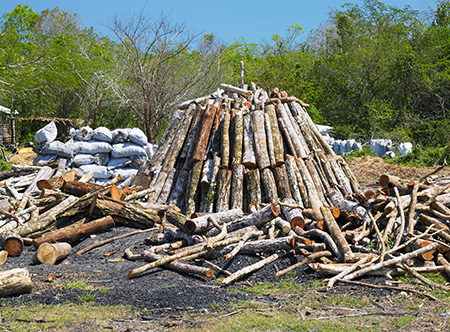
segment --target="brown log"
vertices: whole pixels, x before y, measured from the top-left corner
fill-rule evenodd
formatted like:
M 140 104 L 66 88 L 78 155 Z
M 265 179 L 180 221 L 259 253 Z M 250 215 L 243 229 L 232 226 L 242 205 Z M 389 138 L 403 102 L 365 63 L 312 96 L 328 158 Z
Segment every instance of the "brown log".
M 1 247 L 7 252 L 9 256 L 13 257 L 17 257 L 20 256 L 24 249 L 24 243 L 22 238 L 13 232 L 11 231 L 5 231 L 1 233 L 0 232 L 1 246 Z
M 244 166 L 241 164 L 237 164 L 233 166 L 232 177 L 231 192 L 230 209 L 238 209 L 243 210 L 244 178 Z
M 249 205 L 252 204 L 258 211 L 260 208 L 262 199 L 260 182 L 261 184 L 259 168 L 254 170 L 245 170 L 245 181 L 247 197 L 247 201 Z
M 382 174 L 379 178 L 379 185 L 383 188 L 390 188 L 397 187 L 399 191 L 402 195 L 406 194 L 408 190 L 408 181 L 405 181 L 395 176 L 387 174 Z
M 207 231 L 213 227 L 212 223 L 207 219 L 211 217 L 220 225 L 233 221 L 242 217 L 243 213 L 241 209 L 230 209 L 232 210 L 227 210 L 210 214 L 204 215 L 200 217 L 192 219 L 189 219 L 184 222 L 184 229 L 189 233 L 194 233 L 203 232 Z
M 283 166 L 276 167 L 273 169 L 273 173 L 275 178 L 275 182 L 278 190 L 278 197 L 281 199 L 285 199 L 287 198 L 292 199 L 292 196 L 291 191 L 289 187 L 289 183 L 288 176 L 287 174 L 285 165 L 281 165 Z
M 102 186 L 94 183 L 86 183 L 78 181 L 64 181 L 60 190 L 65 193 L 70 195 L 74 195 L 75 196 L 80 197 L 86 194 L 99 189 L 103 187 Z
M 254 135 L 255 143 L 256 160 L 259 168 L 262 169 L 270 167 L 270 160 L 267 148 L 267 141 L 265 127 L 265 123 L 264 112 L 258 110 L 251 113 L 252 126 Z
M 0 297 L 5 297 L 13 295 L 17 295 L 32 292 L 32 283 L 28 269 L 24 268 L 17 268 L 9 270 L 0 272 Z
M 191 157 L 190 162 L 191 165 L 197 162 L 203 161 L 204 159 L 206 150 L 214 121 L 218 109 L 215 105 L 208 104 L 205 110 L 202 115 L 200 129 L 195 144 L 195 148 Z
M 53 265 L 58 261 L 67 257 L 71 252 L 72 248 L 69 243 L 61 242 L 59 243 L 44 243 L 40 245 L 36 253 L 36 257 L 40 263 L 44 264 Z
M 267 105 L 266 103 L 265 109 L 266 125 L 268 121 L 270 124 L 270 133 L 271 131 L 274 159 L 274 166 L 281 166 L 284 162 L 284 154 L 283 143 L 280 131 L 278 126 L 278 122 L 274 105 Z M 268 131 L 268 127 L 266 130 Z
M 260 171 L 261 179 L 261 184 L 263 191 L 263 202 L 272 203 L 276 203 L 278 200 L 278 194 L 277 187 L 274 176 L 271 170 L 267 168 Z
M 243 123 L 244 128 L 243 135 L 244 133 L 243 139 L 243 143 L 242 164 L 247 168 L 255 168 L 257 164 L 256 163 L 256 157 L 254 135 L 252 128 L 251 117 L 249 113 L 244 114 Z
M 114 220 L 111 216 L 107 216 L 86 223 L 78 226 L 74 228 L 51 232 L 43 235 L 42 237 L 34 239 L 33 241 L 33 245 L 36 249 L 43 243 L 64 242 L 73 243 L 88 237 L 93 234 L 104 232 L 110 229 L 115 226 Z
M 170 208 L 166 213 L 165 215 L 167 222 L 179 228 L 180 229 L 185 229 L 185 223 L 188 218 L 183 214 L 179 212 L 178 208 Z
M 231 187 L 232 171 L 227 169 L 221 169 L 218 173 L 217 179 L 216 202 L 216 211 L 219 212 L 225 211 L 229 209 L 230 201 Z

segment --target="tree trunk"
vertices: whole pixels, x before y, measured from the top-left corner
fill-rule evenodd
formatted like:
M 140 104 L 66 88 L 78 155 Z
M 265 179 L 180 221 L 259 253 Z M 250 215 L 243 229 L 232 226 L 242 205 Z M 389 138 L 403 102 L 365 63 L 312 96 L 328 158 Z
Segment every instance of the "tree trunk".
M 230 152 L 230 139 L 229 134 L 231 118 L 231 115 L 229 111 L 225 111 L 223 123 L 222 140 L 222 158 L 221 156 L 222 164 L 222 168 L 229 168 Z

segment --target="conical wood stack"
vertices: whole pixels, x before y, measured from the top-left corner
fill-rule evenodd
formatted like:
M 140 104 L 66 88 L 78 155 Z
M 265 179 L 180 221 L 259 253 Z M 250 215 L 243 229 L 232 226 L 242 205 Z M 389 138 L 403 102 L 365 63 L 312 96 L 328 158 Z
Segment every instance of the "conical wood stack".
M 322 207 L 330 207 L 329 189 L 336 189 L 346 196 L 358 191 L 358 184 L 342 158 L 336 156 L 316 128 L 306 109 L 309 105 L 294 97 L 286 97 L 286 93 L 275 90 L 268 93 L 261 89 L 248 90 L 222 84 L 220 89 L 208 96 L 183 103 L 173 117 L 147 170 L 151 175 L 150 187 L 155 189 L 150 199 L 159 203 L 177 205 L 187 217 L 199 212 L 218 212 L 236 208 L 249 212 L 254 208 L 259 209 L 261 205 L 288 200 L 306 209 L 310 209 L 317 220 L 323 220 Z

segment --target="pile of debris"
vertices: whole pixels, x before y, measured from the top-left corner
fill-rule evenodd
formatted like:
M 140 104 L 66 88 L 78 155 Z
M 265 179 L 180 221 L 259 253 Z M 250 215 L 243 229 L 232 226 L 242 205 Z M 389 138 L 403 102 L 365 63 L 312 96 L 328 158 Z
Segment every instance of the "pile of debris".
M 119 174 L 125 179 L 136 174 L 138 169 L 143 165 L 146 159 L 151 159 L 157 147 L 149 143 L 145 134 L 138 128 L 126 128 L 116 129 L 111 131 L 105 127 L 100 127 L 93 129 L 88 126 L 77 129 L 71 128 L 70 133 L 71 139 L 65 143 L 55 139 L 58 135 L 56 124 L 52 121 L 47 125 L 35 134 L 35 139 L 38 144 L 34 149 L 38 156 L 34 161 L 34 165 L 46 165 L 57 160 L 62 159 L 66 159 L 66 165 L 79 168 L 85 174 L 92 171 L 95 183 L 105 183 Z
M 418 271 L 450 271 L 449 256 L 450 230 L 447 222 L 450 218 L 449 184 L 435 183 L 430 178 L 427 183 L 406 182 L 388 175 L 381 175 L 379 191 L 362 191 L 345 161 L 333 152 L 313 123 L 306 110 L 307 104 L 276 89 L 266 92 L 252 84 L 249 89 L 225 85 L 211 95 L 181 104 L 170 123 L 153 158 L 139 169 L 138 173 L 124 181 L 120 174 L 104 184 L 91 183 L 92 172 L 83 175 L 66 169 L 62 160 L 57 168 L 15 165 L 11 170 L 0 172 L 1 189 L 5 203 L 0 211 L 3 217 L 0 235 L 2 246 L 10 256 L 19 255 L 25 244 L 33 245 L 36 250 L 35 263 L 55 263 L 70 254 L 70 243 L 78 242 L 90 235 L 116 226 L 125 225 L 149 231 L 148 249 L 137 254 L 123 247 L 125 259 L 148 261 L 129 272 L 127 278 L 134 278 L 156 267 L 168 268 L 184 273 L 212 277 L 215 271 L 226 275 L 221 284 L 226 285 L 284 256 L 296 255 L 305 259 L 276 275 L 307 264 L 321 273 L 335 275 L 329 282 L 330 287 L 337 280 L 350 280 L 364 275 L 410 273 L 425 280 Z M 242 254 L 260 256 L 261 260 L 232 274 L 217 265 L 205 267 L 196 259 L 222 257 L 227 260 Z M 29 181 L 23 193 L 17 191 L 18 183 Z M 87 247 L 76 254 L 81 254 L 94 247 Z

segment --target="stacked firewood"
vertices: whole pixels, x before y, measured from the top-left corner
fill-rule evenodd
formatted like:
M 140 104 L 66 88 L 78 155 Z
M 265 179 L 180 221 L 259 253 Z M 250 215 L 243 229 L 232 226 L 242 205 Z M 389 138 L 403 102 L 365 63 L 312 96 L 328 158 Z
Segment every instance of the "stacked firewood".
M 81 175 L 76 169 L 67 169 L 62 160 L 56 168 L 44 167 L 14 166 L 12 170 L 0 172 L 0 194 L 4 195 L 0 225 L 0 245 L 10 255 L 20 255 L 24 245 L 32 245 L 36 250 L 34 263 L 53 264 L 70 255 L 71 245 L 91 235 L 121 225 L 137 228 L 131 235 L 148 230 L 147 250 L 136 254 L 124 247 L 124 257 L 130 260 L 143 260 L 147 263 L 128 272 L 128 278 L 135 278 L 156 267 L 167 268 L 184 273 L 212 277 L 215 271 L 227 275 L 221 282 L 226 285 L 284 256 L 297 255 L 300 262 L 275 274 L 281 275 L 292 269 L 307 265 L 324 274 L 334 275 L 329 282 L 330 287 L 337 280 L 348 280 L 372 274 L 418 273 L 422 271 L 450 271 L 449 256 L 450 231 L 446 221 L 450 219 L 450 196 L 447 192 L 450 184 L 431 178 L 421 182 L 409 182 L 387 175 L 380 176 L 380 189 L 362 192 L 344 159 L 334 154 L 314 125 L 306 110 L 307 104 L 276 89 L 266 92 L 252 84 L 249 89 L 226 85 L 211 95 L 183 103 L 172 119 L 153 158 L 140 169 L 137 175 L 123 181 L 120 175 L 103 185 L 91 183 L 92 174 Z M 260 256 L 261 260 L 232 274 L 211 262 L 216 256 L 229 260 L 241 254 Z M 79 255 L 116 238 L 111 238 L 78 251 Z

